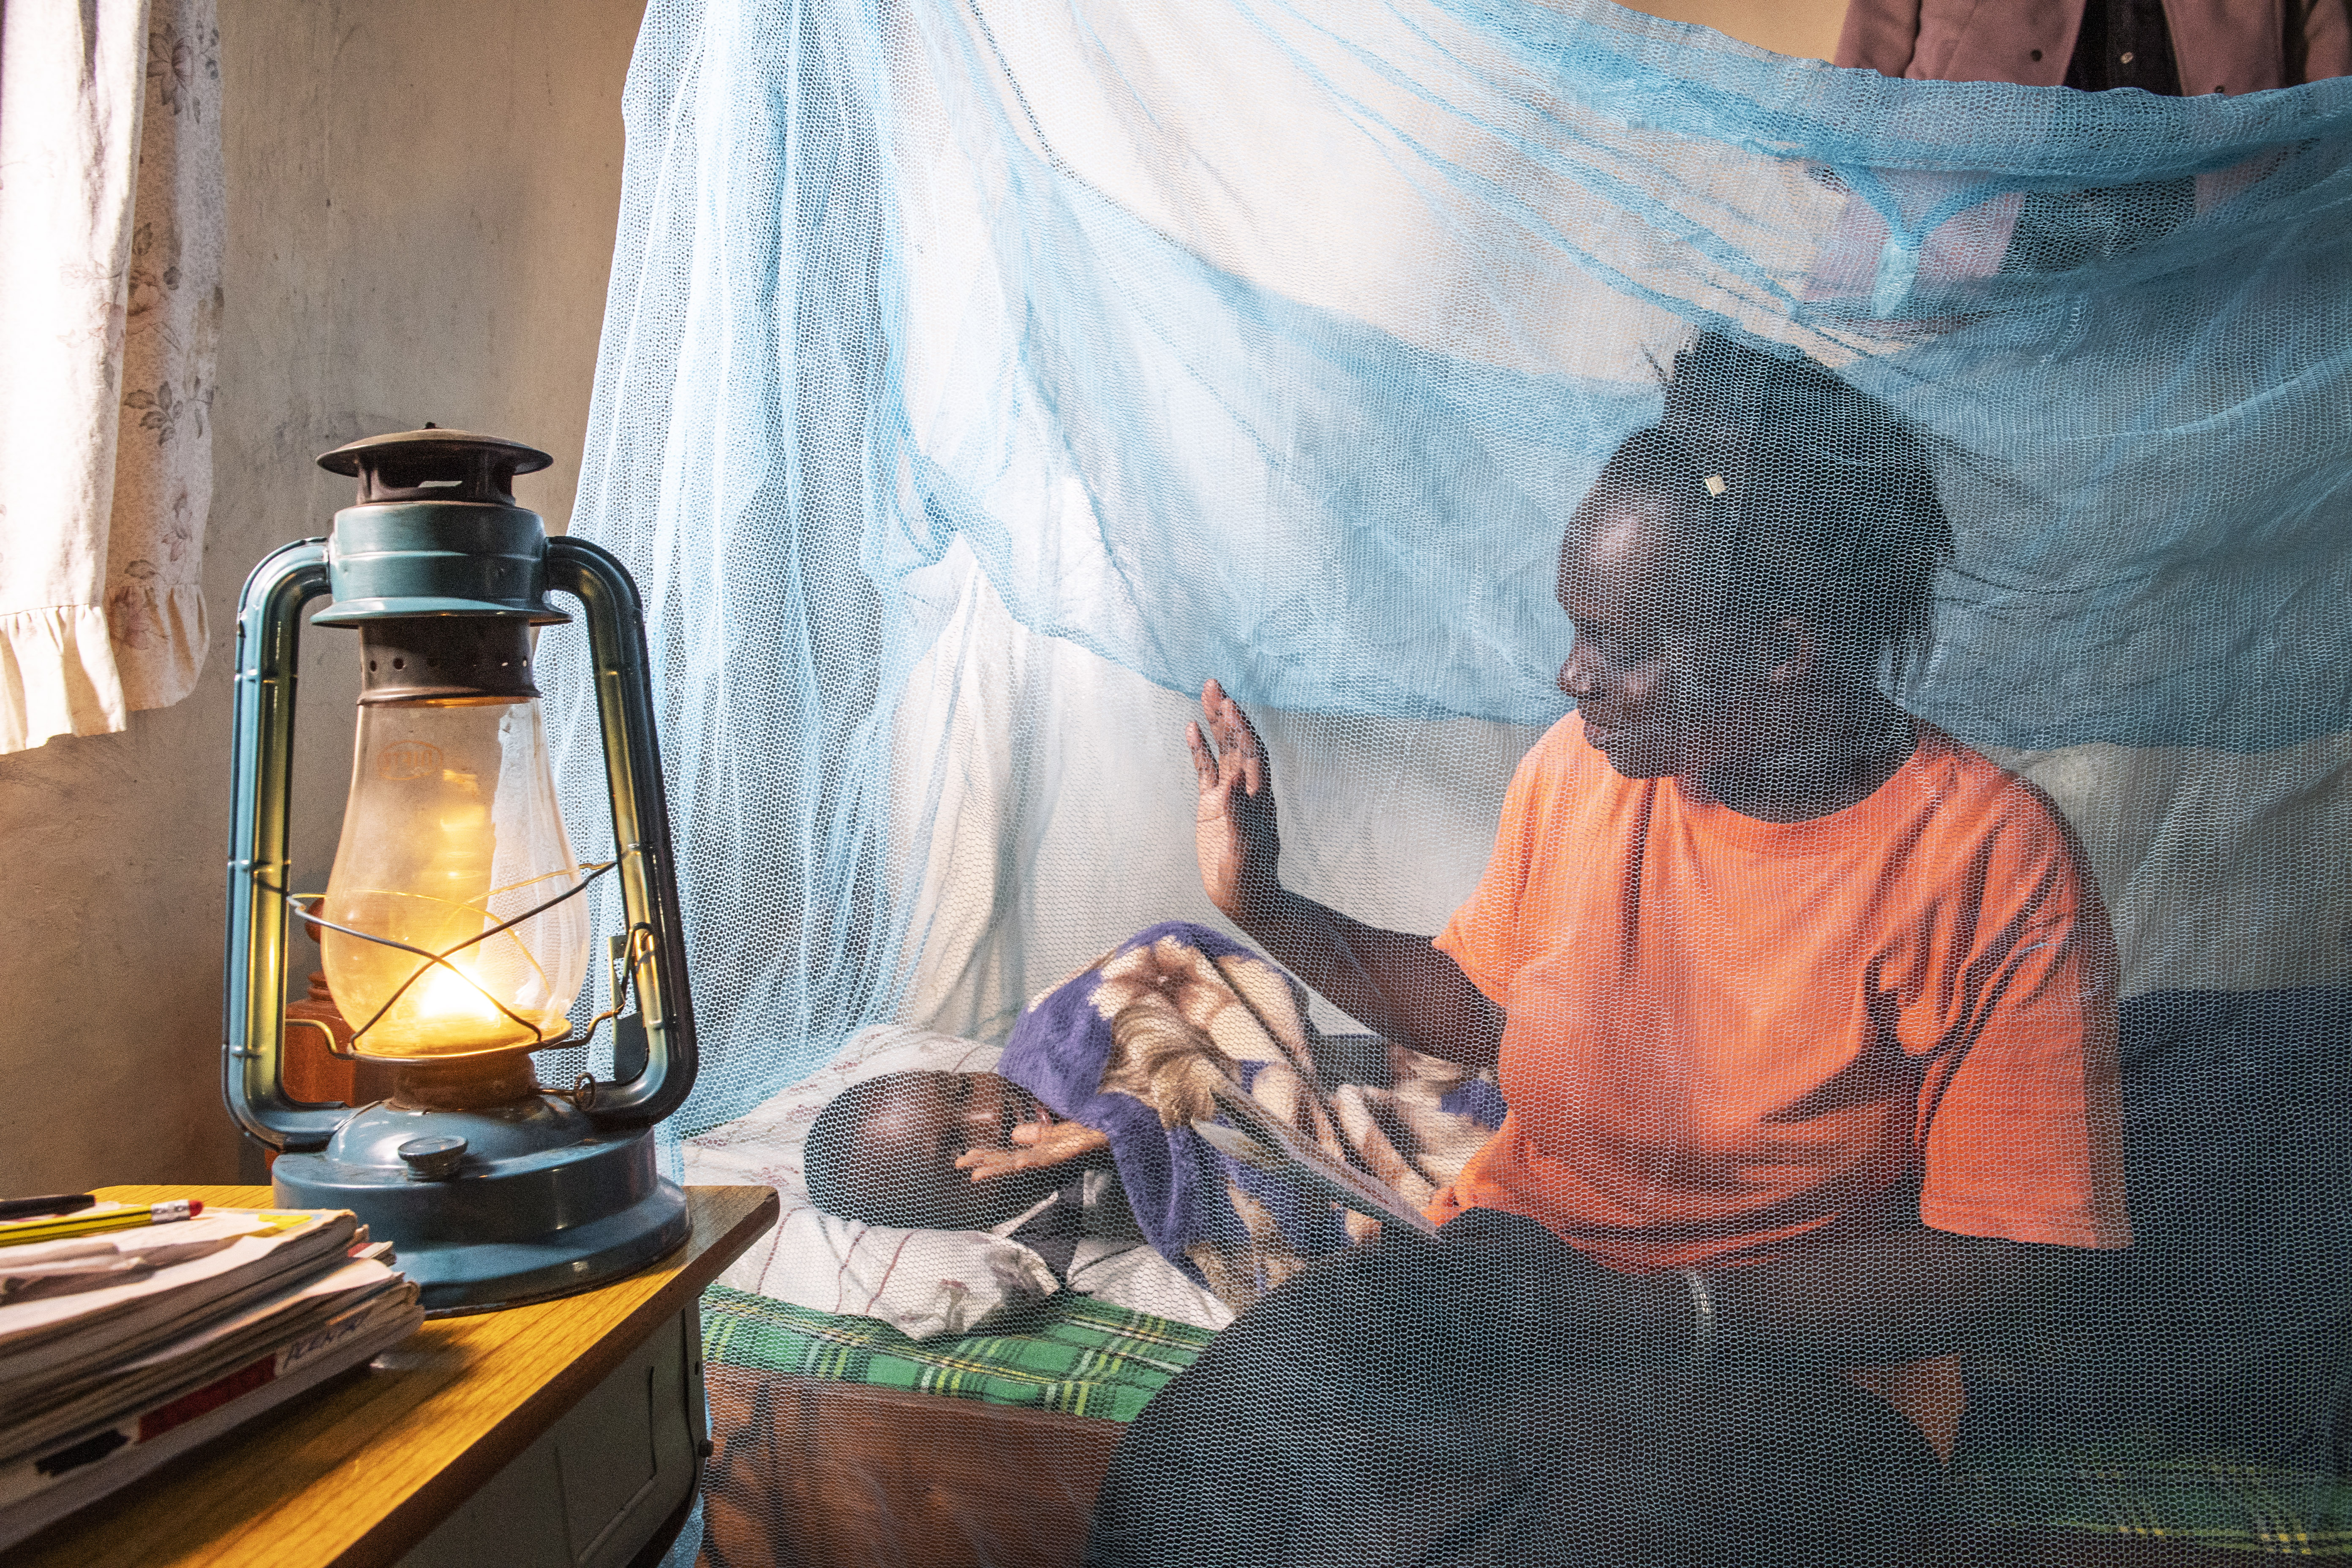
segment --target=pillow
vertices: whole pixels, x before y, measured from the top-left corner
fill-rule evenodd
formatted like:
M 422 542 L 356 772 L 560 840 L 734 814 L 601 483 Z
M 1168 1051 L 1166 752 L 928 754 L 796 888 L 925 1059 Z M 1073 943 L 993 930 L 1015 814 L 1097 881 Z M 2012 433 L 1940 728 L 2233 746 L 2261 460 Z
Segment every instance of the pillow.
M 819 1110 L 852 1082 L 906 1070 L 992 1071 L 1001 1053 L 995 1046 L 893 1025 L 878 1025 L 856 1033 L 835 1061 L 743 1116 L 683 1142 L 684 1175 L 689 1183 L 767 1184 L 777 1188 L 783 1209 L 778 1225 L 720 1278 L 732 1288 L 824 1312 L 877 1318 L 915 1340 L 967 1333 L 1001 1309 L 1050 1296 L 1060 1285 L 1042 1258 L 1024 1245 L 986 1233 L 908 1230 L 865 1225 L 824 1213 L 810 1203 L 803 1173 L 803 1141 Z
M 1039 1300 L 1062 1288 L 1044 1257 L 1009 1236 L 1023 1215 L 985 1232 L 912 1230 L 866 1225 L 824 1213 L 809 1202 L 803 1172 L 803 1142 L 818 1112 L 850 1083 L 906 1070 L 992 1071 L 1002 1053 L 998 1047 L 897 1025 L 880 1025 L 857 1032 L 833 1062 L 736 1120 L 684 1141 L 680 1153 L 688 1183 L 762 1184 L 776 1187 L 783 1206 L 779 1224 L 720 1278 L 730 1287 L 821 1312 L 877 1318 L 916 1340 L 971 1333 L 1001 1310 Z M 1122 1307 L 1216 1330 L 1231 1319 L 1230 1310 L 1146 1246 L 1089 1241 L 1082 1243 L 1070 1272 L 1070 1286 Z

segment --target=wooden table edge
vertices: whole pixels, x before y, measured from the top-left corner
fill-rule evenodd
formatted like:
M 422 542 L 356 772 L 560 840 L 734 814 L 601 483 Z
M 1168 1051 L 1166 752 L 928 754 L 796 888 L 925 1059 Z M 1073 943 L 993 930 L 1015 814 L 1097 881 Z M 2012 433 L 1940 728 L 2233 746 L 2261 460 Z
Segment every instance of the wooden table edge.
M 743 1184 L 687 1186 L 690 1229 L 679 1248 L 635 1273 L 574 1295 L 512 1309 L 554 1306 L 633 1285 L 642 1288 L 649 1274 L 670 1272 L 565 1368 L 475 1437 L 464 1448 L 321 1563 L 333 1568 L 394 1563 L 607 1377 L 663 1322 L 676 1316 L 778 1219 L 782 1200 L 772 1187 Z M 221 1206 L 270 1207 L 268 1187 L 142 1184 L 94 1189 L 97 1196 L 128 1202 L 151 1202 L 172 1196 L 193 1195 Z M 250 1425 L 219 1439 L 227 1445 L 252 1439 L 257 1428 Z M 363 1448 L 337 1467 L 335 1474 L 365 1458 Z M 439 1321 L 468 1322 L 472 1316 Z

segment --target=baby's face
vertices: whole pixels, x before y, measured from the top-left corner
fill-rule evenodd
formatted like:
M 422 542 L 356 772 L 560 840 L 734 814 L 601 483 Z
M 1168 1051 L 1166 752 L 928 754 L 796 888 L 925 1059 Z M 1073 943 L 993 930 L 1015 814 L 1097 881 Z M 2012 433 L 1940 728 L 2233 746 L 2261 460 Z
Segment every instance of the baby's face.
M 977 1184 L 955 1163 L 971 1149 L 1013 1147 L 1012 1130 L 1022 1123 L 1046 1121 L 1046 1113 L 1036 1098 L 996 1074 L 935 1071 L 907 1074 L 894 1096 L 869 1114 L 864 1128 L 864 1158 L 869 1169 L 887 1173 L 917 1205 L 936 1215 L 940 1228 L 982 1228 L 1029 1205 L 1026 1197 L 1007 1209 L 1021 1195 L 1007 1183 Z

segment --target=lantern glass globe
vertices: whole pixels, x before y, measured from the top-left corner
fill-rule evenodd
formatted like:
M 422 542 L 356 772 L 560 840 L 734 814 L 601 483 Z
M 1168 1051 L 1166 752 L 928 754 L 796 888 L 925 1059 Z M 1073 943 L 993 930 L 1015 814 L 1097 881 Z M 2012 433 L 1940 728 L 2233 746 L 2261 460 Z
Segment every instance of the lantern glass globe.
M 328 928 L 321 938 L 325 973 L 338 1007 L 357 1032 L 352 1047 L 362 1057 L 404 1061 L 528 1047 L 562 1038 L 584 977 L 591 936 L 585 899 L 571 898 L 491 936 L 486 933 L 574 888 L 580 875 L 559 811 L 540 701 L 419 702 L 362 706 L 351 793 L 321 912 L 328 921 L 383 940 L 373 942 Z

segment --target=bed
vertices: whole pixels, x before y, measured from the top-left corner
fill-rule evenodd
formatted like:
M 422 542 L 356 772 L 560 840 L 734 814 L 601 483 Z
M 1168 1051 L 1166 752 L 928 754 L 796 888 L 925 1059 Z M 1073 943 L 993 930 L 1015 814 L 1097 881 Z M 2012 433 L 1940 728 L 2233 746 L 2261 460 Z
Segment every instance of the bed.
M 1972 1409 L 1932 1537 L 1937 1563 L 2025 1568 L 2240 1568 L 2265 1557 L 2352 1561 L 2352 1484 L 2342 1478 L 2344 1293 L 2336 1234 L 2264 1198 L 2313 1190 L 2352 1149 L 2336 1082 L 2340 1041 L 2352 1036 L 2352 994 L 2333 990 L 2258 998 L 2172 992 L 2126 1004 L 2125 1053 L 2139 1247 L 2103 1258 L 2086 1289 L 2105 1302 L 2072 1302 L 2034 1325 L 2012 1358 L 1971 1368 Z M 768 1182 L 784 1194 L 784 1220 L 704 1300 L 706 1365 L 715 1447 L 707 1479 L 707 1561 L 715 1568 L 1076 1564 L 1092 1500 L 1124 1422 L 1228 1320 L 1223 1306 L 1145 1248 L 1083 1246 L 1063 1281 L 1010 1235 L 890 1231 L 849 1224 L 807 1206 L 798 1142 L 817 1109 L 854 1079 L 916 1066 L 985 1071 L 992 1047 L 891 1026 L 861 1033 L 834 1064 L 741 1119 L 687 1142 L 688 1180 Z M 2234 1244 L 2262 1330 L 2234 1333 L 2238 1362 L 2217 1352 L 2224 1332 L 2209 1300 L 2166 1309 L 2164 1286 L 2188 1254 Z M 2301 1394 L 2260 1381 L 2303 1352 L 2330 1363 Z M 2246 1099 L 2219 1121 L 2174 1086 L 2219 1084 Z M 2227 1239 L 2199 1232 L 2216 1189 L 2242 1194 Z M 2194 1376 L 2161 1350 L 2203 1332 Z M 2296 1270 L 2294 1247 L 2315 1247 L 2338 1268 Z
M 707 1561 L 718 1568 L 768 1564 L 1037 1564 L 1077 1563 L 1092 1498 L 1123 1424 L 1232 1317 L 1213 1296 L 1143 1247 L 1081 1242 L 1060 1277 L 1039 1254 L 1005 1234 L 906 1231 L 853 1224 L 808 1204 L 800 1146 L 818 1110 L 852 1081 L 903 1069 L 990 1070 L 997 1048 L 953 1037 L 888 1026 L 861 1031 L 833 1063 L 740 1118 L 685 1142 L 688 1180 L 774 1184 L 784 1199 L 780 1224 L 704 1300 L 706 1373 L 715 1444 L 707 1483 Z

